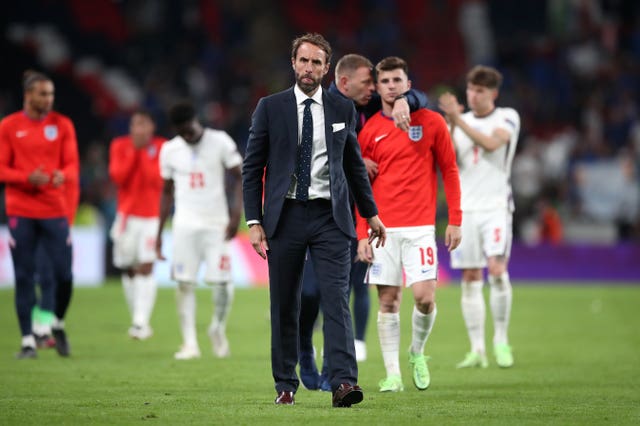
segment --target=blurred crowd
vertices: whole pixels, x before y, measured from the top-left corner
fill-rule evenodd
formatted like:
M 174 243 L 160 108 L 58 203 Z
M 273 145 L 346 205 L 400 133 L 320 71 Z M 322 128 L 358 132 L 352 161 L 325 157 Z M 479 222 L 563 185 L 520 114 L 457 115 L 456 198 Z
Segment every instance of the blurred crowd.
M 21 108 L 21 73 L 27 68 L 37 68 L 49 74 L 57 84 L 56 108 L 72 118 L 77 128 L 82 160 L 82 204 L 95 208 L 106 227 L 115 213 L 115 192 L 107 174 L 108 147 L 112 138 L 127 132 L 130 113 L 140 106 L 153 112 L 162 135 L 172 136 L 164 113 L 173 102 L 188 97 L 196 104 L 205 123 L 228 131 L 243 151 L 254 106 L 258 98 L 291 85 L 290 42 L 293 37 L 310 31 L 323 33 L 334 46 L 334 62 L 345 53 L 362 53 L 375 62 L 391 54 L 408 60 L 413 86 L 428 93 L 435 109 L 437 96 L 442 90 L 452 90 L 464 101 L 465 72 L 479 62 L 497 67 L 505 77 L 498 104 L 513 107 L 521 114 L 522 130 L 513 169 L 516 238 L 527 243 L 597 242 L 612 243 L 625 240 L 640 241 L 640 3 L 633 0 L 403 0 L 329 0 L 254 2 L 246 0 L 91 0 L 21 0 L 4 6 L 0 46 L 5 63 L 0 71 L 0 117 Z

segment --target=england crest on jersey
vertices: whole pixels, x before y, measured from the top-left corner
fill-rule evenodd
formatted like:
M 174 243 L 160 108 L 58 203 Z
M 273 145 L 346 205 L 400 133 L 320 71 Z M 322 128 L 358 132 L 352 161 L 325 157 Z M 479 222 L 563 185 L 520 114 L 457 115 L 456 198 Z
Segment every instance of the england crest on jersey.
M 44 128 L 44 135 L 47 140 L 51 141 L 55 140 L 58 136 L 58 127 L 55 125 L 46 125 Z
M 423 135 L 423 128 L 420 124 L 420 126 L 411 126 L 410 125 L 408 134 L 411 141 L 416 142 L 420 141 L 422 139 Z

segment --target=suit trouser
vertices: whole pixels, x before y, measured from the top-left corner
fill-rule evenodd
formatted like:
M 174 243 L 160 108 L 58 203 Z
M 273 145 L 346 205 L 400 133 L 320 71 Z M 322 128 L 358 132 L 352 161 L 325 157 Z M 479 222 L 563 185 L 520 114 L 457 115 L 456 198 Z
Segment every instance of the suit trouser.
M 301 281 L 306 251 L 310 252 L 320 292 L 321 307 L 324 316 L 323 329 L 325 338 L 324 348 L 330 367 L 329 378 L 333 391 L 342 383 L 357 384 L 357 371 L 351 318 L 348 301 L 350 261 L 350 238 L 339 229 L 333 218 L 330 200 L 315 200 L 304 202 L 286 200 L 274 236 L 268 240 L 269 247 L 268 256 L 270 288 L 272 347 L 272 370 L 276 391 L 297 391 L 299 380 L 295 370 L 298 359 L 299 323 L 301 291 Z
M 313 329 L 319 313 L 320 301 L 320 294 L 312 262 L 308 256 L 305 262 L 302 284 L 300 325 L 300 352 L 313 352 Z M 365 262 L 353 261 L 357 255 L 358 239 L 351 239 L 351 254 L 352 262 L 350 266 L 349 286 L 353 291 L 353 314 L 355 339 L 364 341 L 369 314 L 370 304 L 368 284 L 364 282 L 368 266 Z

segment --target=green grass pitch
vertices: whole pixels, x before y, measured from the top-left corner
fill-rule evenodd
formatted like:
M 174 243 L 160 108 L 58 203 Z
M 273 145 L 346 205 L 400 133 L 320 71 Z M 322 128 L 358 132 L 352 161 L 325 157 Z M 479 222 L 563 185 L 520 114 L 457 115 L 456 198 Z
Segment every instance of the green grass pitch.
M 61 360 L 53 350 L 40 350 L 38 360 L 14 360 L 19 344 L 19 333 L 13 305 L 13 290 L 0 291 L 0 323 L 3 329 L 0 339 L 0 425 L 57 424 L 192 424 L 277 425 L 318 424 L 406 425 L 475 424 L 576 424 L 640 424 L 640 286 L 570 285 L 559 284 L 535 286 L 514 282 L 514 300 L 510 336 L 517 364 L 511 369 L 499 369 L 491 358 L 488 370 L 456 370 L 454 366 L 469 348 L 459 308 L 460 288 L 456 285 L 440 288 L 437 295 L 439 314 L 426 351 L 431 358 L 432 387 L 422 392 L 413 388 L 404 352 L 410 340 L 411 293 L 405 292 L 401 320 L 405 391 L 397 394 L 379 394 L 376 383 L 384 374 L 375 325 L 377 306 L 374 292 L 367 340 L 369 359 L 360 365 L 360 384 L 366 392 L 364 402 L 347 410 L 330 408 L 330 394 L 299 388 L 295 406 L 275 406 L 269 358 L 270 354 L 267 289 L 238 289 L 228 328 L 232 357 L 222 360 L 212 357 L 206 332 L 211 312 L 211 292 L 203 288 L 198 291 L 198 329 L 203 358 L 193 361 L 175 361 L 172 357 L 180 342 L 173 289 L 160 289 L 152 323 L 156 334 L 146 342 L 133 341 L 126 336 L 129 320 L 121 288 L 114 281 L 101 288 L 77 288 L 67 320 L 67 329 L 72 348 L 72 358 Z M 487 335 L 489 348 L 492 334 L 489 316 Z M 316 335 L 317 348 L 321 345 L 321 334 Z

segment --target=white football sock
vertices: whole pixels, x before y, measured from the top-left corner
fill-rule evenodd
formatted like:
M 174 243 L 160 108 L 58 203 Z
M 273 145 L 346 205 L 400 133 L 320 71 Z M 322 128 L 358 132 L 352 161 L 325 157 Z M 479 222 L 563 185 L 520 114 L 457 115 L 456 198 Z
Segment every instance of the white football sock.
M 424 348 L 434 324 L 437 314 L 437 308 L 435 305 L 432 312 L 428 314 L 422 314 L 414 304 L 412 316 L 412 333 L 411 352 L 415 354 L 420 354 L 424 353 Z
M 22 336 L 21 342 L 21 346 L 24 347 L 29 347 L 34 348 L 36 347 L 36 343 L 35 338 L 32 334 L 28 334 L 30 335 Z
M 400 375 L 399 355 L 400 333 L 400 313 L 384 313 L 378 312 L 378 316 L 377 323 L 379 339 L 383 358 L 387 376 L 396 375 Z
M 125 273 L 121 277 L 123 290 L 130 315 L 133 317 L 134 310 L 135 296 L 135 290 L 134 286 L 133 279 Z
M 485 355 L 485 328 L 486 308 L 482 289 L 483 287 L 483 282 L 482 280 L 468 282 L 464 280 L 461 284 L 462 289 L 461 306 L 463 315 L 471 345 L 471 351 Z
M 494 324 L 494 337 L 493 341 L 494 345 L 499 344 L 508 344 L 508 339 L 507 334 L 509 323 L 512 300 L 512 289 L 508 273 L 506 272 L 499 277 L 489 276 L 488 280 L 490 284 L 490 303 Z
M 220 327 L 223 332 L 226 327 L 226 321 L 230 312 L 234 296 L 234 287 L 232 283 L 228 282 L 212 283 L 212 298 L 214 309 L 211 324 L 212 327 Z
M 46 336 L 51 335 L 51 326 L 42 323 L 37 321 L 33 321 L 32 324 L 32 331 L 34 335 L 41 336 Z
M 180 282 L 177 287 L 176 296 L 177 310 L 179 318 L 184 347 L 198 348 L 195 323 L 196 309 L 195 284 L 184 282 Z
M 52 330 L 54 329 L 59 330 L 64 329 L 65 324 L 64 320 L 55 317 L 51 325 Z
M 133 324 L 138 326 L 147 327 L 149 326 L 152 313 L 155 303 L 157 292 L 157 285 L 152 274 L 146 275 L 136 274 L 133 279 L 133 284 L 135 288 L 134 296 L 135 295 Z

